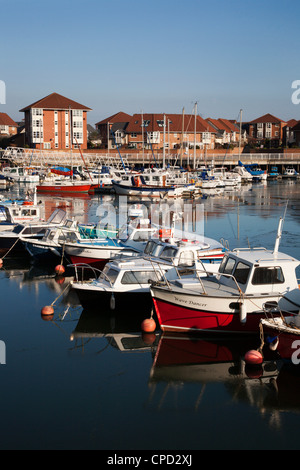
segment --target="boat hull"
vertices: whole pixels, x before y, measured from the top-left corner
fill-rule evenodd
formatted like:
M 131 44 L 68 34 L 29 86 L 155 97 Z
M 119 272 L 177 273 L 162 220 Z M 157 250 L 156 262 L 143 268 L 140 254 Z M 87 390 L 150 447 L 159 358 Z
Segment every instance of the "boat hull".
M 112 304 L 112 293 L 103 291 L 94 291 L 82 289 L 75 289 L 73 288 L 83 308 L 101 311 L 105 309 L 114 310 L 119 310 L 138 311 L 145 314 L 150 314 L 152 306 L 152 300 L 150 292 L 114 292 L 113 296 L 114 300 Z
M 45 185 L 41 185 L 37 186 L 37 192 L 44 193 L 42 192 L 50 193 L 48 192 L 57 193 L 88 193 L 91 187 L 91 184 L 67 184 L 69 185 L 61 184 L 62 185 L 58 184 L 53 185 L 49 184 L 43 184 Z
M 164 187 L 146 186 L 148 185 L 138 187 L 128 186 L 119 184 L 114 182 L 113 186 L 115 193 L 119 195 L 132 196 L 158 197 L 159 198 L 163 196 L 174 197 L 176 193 L 175 189 L 171 187 Z
M 0 255 L 4 255 L 10 252 L 10 254 L 19 253 L 26 253 L 25 245 L 23 243 L 19 238 L 6 236 L 8 237 L 1 237 L 0 240 Z M 35 234 L 34 236 L 35 238 L 39 235 Z M 41 238 L 44 236 L 42 235 L 39 237 Z
M 62 247 L 60 246 L 48 246 L 40 244 L 28 242 L 23 242 L 26 249 L 31 256 L 37 259 L 46 260 L 53 260 L 57 259 L 62 256 Z
M 114 257 L 120 254 L 123 248 L 119 247 L 99 247 L 97 248 L 92 246 L 88 247 L 84 247 L 79 244 L 70 245 L 66 244 L 65 247 L 65 252 L 67 256 L 73 264 L 87 264 L 95 268 L 102 270 L 107 262 Z
M 241 314 L 239 296 L 234 298 L 212 297 L 197 294 L 191 295 L 172 292 L 157 288 L 152 286 L 151 291 L 154 305 L 160 326 L 163 331 L 192 333 L 202 332 L 227 333 L 235 333 L 258 334 L 260 321 L 264 317 L 263 306 L 266 302 L 278 302 L 278 296 L 253 298 L 249 301 L 245 300 L 245 307 L 247 314 L 246 319 L 241 320 Z
M 299 357 L 300 355 L 299 351 L 300 345 L 300 331 L 299 326 L 293 327 L 290 327 L 288 317 L 286 317 L 287 323 L 288 324 L 284 325 L 281 318 L 267 320 L 269 319 L 264 319 L 261 323 L 263 328 L 265 343 L 273 344 L 272 349 L 277 351 L 282 359 L 291 360 L 298 364 L 300 363 Z M 299 316 L 297 316 L 289 319 L 295 323 L 295 318 Z M 296 322 L 299 325 L 299 317 Z

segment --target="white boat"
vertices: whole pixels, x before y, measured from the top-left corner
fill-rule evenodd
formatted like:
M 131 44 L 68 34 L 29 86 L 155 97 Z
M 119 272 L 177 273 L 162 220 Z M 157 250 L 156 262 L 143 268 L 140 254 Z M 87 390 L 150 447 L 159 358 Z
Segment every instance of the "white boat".
M 286 169 L 282 176 L 283 178 L 294 179 L 298 178 L 299 176 L 298 172 L 293 168 L 286 168 Z
M 6 167 L 2 169 L 1 173 L 4 177 L 13 179 L 15 182 L 22 183 L 38 183 L 40 179 L 39 173 L 37 169 L 33 168 L 17 167 Z
M 52 227 L 48 229 L 42 239 L 36 238 L 20 238 L 29 254 L 36 259 L 54 259 L 58 257 L 62 259 L 65 243 L 89 242 L 89 240 L 93 240 L 93 244 L 97 240 L 103 241 L 107 237 L 116 237 L 118 232 L 114 229 L 100 224 L 80 224 L 75 220 L 67 219 L 64 224 L 58 227 Z
M 144 173 L 129 173 L 122 175 L 121 180 L 113 180 L 113 187 L 116 194 L 120 195 L 144 197 L 176 197 L 181 195 L 186 188 L 190 186 L 189 184 L 169 184 L 168 182 L 169 174 L 165 171 L 155 170 L 157 171 L 151 171 Z
M 219 187 L 234 187 L 240 184 L 241 182 L 241 176 L 236 173 L 228 171 L 226 168 L 222 167 L 220 168 L 214 168 L 212 171 L 212 175 L 213 175 L 215 179 L 219 181 Z
M 130 256 L 120 256 L 106 264 L 103 271 L 98 278 L 92 281 L 80 281 L 80 275 L 77 275 L 77 280 L 72 283 L 72 287 L 76 292 L 84 307 L 94 306 L 98 304 L 102 305 L 115 306 L 115 301 L 120 306 L 131 305 L 140 301 L 144 308 L 146 302 L 151 305 L 150 282 L 162 279 L 172 280 L 178 277 L 178 273 L 184 277 L 193 275 L 194 269 L 202 271 L 206 265 L 209 270 L 217 272 L 219 266 L 224 255 L 224 247 L 217 241 L 210 239 L 204 239 L 202 243 L 198 242 L 163 242 L 159 240 L 149 240 L 142 255 Z M 86 265 L 82 268 L 86 271 Z
M 85 240 L 74 242 L 68 242 L 64 243 L 64 249 L 67 256 L 73 264 L 86 264 L 99 269 L 102 269 L 109 260 L 117 256 L 126 249 L 128 251 L 142 253 L 148 241 L 158 233 L 157 228 L 151 225 L 149 219 L 145 219 L 139 217 L 131 222 L 127 222 L 120 230 L 118 234 L 118 238 L 103 238 L 103 240 Z
M 46 232 L 49 227 L 62 225 L 65 221 L 66 215 L 65 211 L 60 209 L 56 209 L 52 214 L 47 221 L 31 222 L 16 224 L 12 230 L 8 230 L 0 231 L 0 254 L 5 255 L 9 253 L 13 253 L 20 252 L 24 253 L 25 249 L 21 240 L 25 238 L 42 238 Z
M 260 321 L 264 314 L 264 304 L 280 305 L 283 310 L 298 314 L 300 302 L 295 304 L 293 295 L 299 291 L 296 273 L 296 269 L 300 261 L 290 256 L 278 252 L 279 241 L 281 236 L 282 219 L 281 218 L 274 250 L 270 251 L 263 248 L 251 249 L 238 249 L 224 255 L 218 274 L 208 275 L 204 278 L 198 278 L 178 279 L 165 284 L 159 284 L 151 286 L 151 292 L 161 329 L 165 331 L 192 332 L 206 331 L 228 333 L 258 333 Z
M 0 203 L 1 204 L 0 209 L 0 231 L 8 229 L 12 229 L 16 225 L 20 223 L 33 222 L 37 222 L 41 220 L 40 204 L 37 203 L 36 191 L 34 191 L 33 201 L 27 197 L 25 199 L 17 200 L 9 200 L 2 197 Z
M 238 174 L 241 178 L 241 182 L 247 183 L 252 182 L 253 178 L 253 175 L 249 172 L 248 172 L 244 166 L 236 166 L 233 170 L 234 173 Z

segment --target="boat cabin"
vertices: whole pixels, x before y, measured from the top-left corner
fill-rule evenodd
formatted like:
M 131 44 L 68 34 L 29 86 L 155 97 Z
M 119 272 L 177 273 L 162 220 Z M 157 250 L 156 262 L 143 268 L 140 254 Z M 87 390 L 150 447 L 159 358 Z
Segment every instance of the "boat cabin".
M 236 249 L 226 254 L 225 255 L 219 268 L 219 282 L 224 285 L 237 288 L 237 285 L 242 292 L 248 295 L 256 295 L 262 293 L 267 293 L 286 292 L 294 289 L 298 289 L 298 283 L 296 275 L 296 269 L 300 262 L 296 259 L 288 255 L 278 252 L 270 251 L 263 248 L 255 249 Z

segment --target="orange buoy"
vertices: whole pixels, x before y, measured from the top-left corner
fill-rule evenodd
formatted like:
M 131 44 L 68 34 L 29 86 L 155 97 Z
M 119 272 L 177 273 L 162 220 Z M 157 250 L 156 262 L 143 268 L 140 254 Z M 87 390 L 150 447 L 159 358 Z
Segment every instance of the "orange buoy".
M 142 323 L 141 327 L 143 332 L 148 333 L 152 333 L 154 332 L 156 328 L 156 324 L 154 320 L 151 318 L 147 319 L 145 319 Z
M 57 265 L 55 268 L 55 270 L 56 274 L 60 275 L 64 274 L 65 270 L 64 266 L 62 265 Z
M 4 260 L 0 259 L 0 269 L 3 265 L 3 261 Z
M 153 333 L 143 333 L 142 335 L 142 339 L 145 344 L 150 346 L 150 345 L 154 344 L 154 343 L 156 339 L 156 335 Z
M 256 365 L 256 367 L 252 367 L 249 364 L 245 366 L 245 372 L 248 378 L 253 379 L 258 379 L 262 377 L 263 375 L 263 367 L 260 365 Z
M 263 356 L 262 355 L 259 351 L 255 350 L 249 350 L 245 355 L 245 361 L 247 364 L 254 365 L 258 365 L 262 364 L 263 360 Z
M 54 314 L 54 310 L 53 306 L 44 306 L 41 311 L 41 314 L 44 316 L 52 315 Z

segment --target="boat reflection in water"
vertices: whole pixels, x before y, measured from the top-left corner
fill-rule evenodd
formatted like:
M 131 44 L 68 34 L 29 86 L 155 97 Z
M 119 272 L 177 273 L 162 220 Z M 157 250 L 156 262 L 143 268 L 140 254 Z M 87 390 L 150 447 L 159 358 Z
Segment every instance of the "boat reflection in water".
M 243 359 L 248 350 L 259 346 L 254 338 L 245 339 L 206 337 L 199 338 L 182 335 L 163 334 L 160 339 L 150 374 L 151 400 L 152 406 L 162 409 L 169 409 L 173 405 L 178 409 L 192 406 L 196 410 L 203 410 L 202 399 L 207 404 L 207 400 L 214 400 L 214 384 L 223 384 L 232 401 L 246 403 L 257 408 L 263 415 L 267 410 L 270 414 L 270 424 L 280 425 L 280 414 L 293 408 L 299 413 L 300 407 L 300 372 L 297 368 L 292 369 L 279 359 L 277 355 L 267 349 L 264 353 L 265 358 L 262 366 L 248 366 Z M 193 402 L 188 389 L 192 384 L 201 386 L 193 389 Z M 218 401 L 223 395 L 218 393 Z M 189 401 L 187 406 L 186 399 L 189 395 Z
M 80 348 L 92 339 L 103 338 L 107 339 L 107 344 L 121 351 L 132 352 L 140 352 L 154 350 L 156 349 L 160 335 L 156 333 L 150 334 L 141 332 L 141 323 L 144 318 L 144 313 L 128 315 L 124 312 L 118 312 L 112 313 L 110 310 L 98 312 L 94 310 L 90 310 L 84 309 L 82 312 L 75 329 L 70 336 L 70 340 L 75 342 L 75 348 Z

